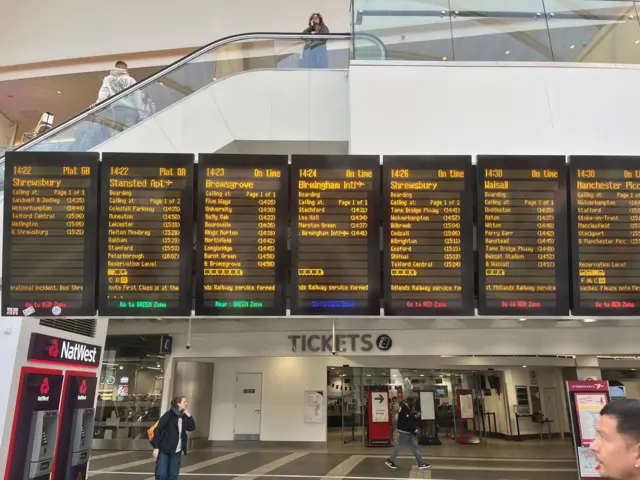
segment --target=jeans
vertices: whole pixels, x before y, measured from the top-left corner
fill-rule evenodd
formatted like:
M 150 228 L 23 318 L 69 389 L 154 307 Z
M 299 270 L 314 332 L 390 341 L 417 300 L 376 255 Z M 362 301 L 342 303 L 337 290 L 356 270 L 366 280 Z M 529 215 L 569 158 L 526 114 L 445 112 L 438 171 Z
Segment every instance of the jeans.
M 177 480 L 179 475 L 181 460 L 181 453 L 176 453 L 168 454 L 161 452 L 159 452 L 156 463 L 155 470 L 155 476 L 156 480 Z
M 419 453 L 418 449 L 418 445 L 414 435 L 402 431 L 398 431 L 399 439 L 391 456 L 390 455 L 390 460 L 395 463 L 395 461 L 398 455 L 400 450 L 404 445 L 408 445 L 417 461 L 419 465 L 423 464 L 425 463 Z

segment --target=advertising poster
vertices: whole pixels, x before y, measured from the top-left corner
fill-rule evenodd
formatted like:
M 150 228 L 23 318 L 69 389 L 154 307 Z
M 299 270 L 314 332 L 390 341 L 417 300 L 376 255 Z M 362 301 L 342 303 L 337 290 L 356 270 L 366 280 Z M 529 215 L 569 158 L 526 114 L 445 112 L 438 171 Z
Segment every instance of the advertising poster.
M 372 392 L 372 399 L 371 403 L 372 413 L 372 422 L 377 423 L 382 423 L 389 422 L 389 401 L 388 392 L 383 392 L 380 391 L 376 392 Z
M 471 393 L 467 394 L 460 394 L 459 397 L 460 419 L 473 419 L 474 417 L 473 398 Z
M 595 453 L 587 447 L 578 447 L 578 459 L 580 471 L 580 476 L 583 478 L 601 478 L 598 468 L 598 464 Z
M 608 403 L 606 393 L 575 393 L 575 399 L 580 435 L 583 446 L 587 446 L 595 440 L 596 436 L 596 427 L 600 417 L 600 410 Z
M 324 391 L 309 390 L 305 390 L 305 423 L 324 423 Z

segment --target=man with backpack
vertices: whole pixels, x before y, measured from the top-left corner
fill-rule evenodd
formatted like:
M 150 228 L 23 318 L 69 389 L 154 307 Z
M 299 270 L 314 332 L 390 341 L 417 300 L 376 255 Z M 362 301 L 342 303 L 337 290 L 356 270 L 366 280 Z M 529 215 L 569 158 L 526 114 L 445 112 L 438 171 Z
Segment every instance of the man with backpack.
M 398 468 L 395 462 L 400 450 L 404 445 L 408 445 L 417 461 L 419 470 L 431 469 L 431 465 L 425 462 L 419 454 L 417 440 L 416 442 L 415 434 L 418 429 L 418 421 L 419 413 L 413 411 L 415 404 L 415 399 L 410 397 L 401 403 L 397 424 L 398 436 L 398 441 L 392 454 L 385 462 L 388 467 L 394 470 Z

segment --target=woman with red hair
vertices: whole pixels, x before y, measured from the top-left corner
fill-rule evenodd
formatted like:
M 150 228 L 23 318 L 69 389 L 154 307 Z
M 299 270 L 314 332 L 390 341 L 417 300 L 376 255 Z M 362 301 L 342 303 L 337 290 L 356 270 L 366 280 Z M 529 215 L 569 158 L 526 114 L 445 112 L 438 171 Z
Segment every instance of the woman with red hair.
M 301 68 L 328 68 L 328 61 L 326 44 L 326 40 L 318 39 L 320 40 L 307 40 L 303 51 Z M 319 13 L 313 13 L 309 18 L 309 26 L 302 32 L 306 34 L 320 35 L 329 33 L 329 29 L 324 22 L 322 15 Z

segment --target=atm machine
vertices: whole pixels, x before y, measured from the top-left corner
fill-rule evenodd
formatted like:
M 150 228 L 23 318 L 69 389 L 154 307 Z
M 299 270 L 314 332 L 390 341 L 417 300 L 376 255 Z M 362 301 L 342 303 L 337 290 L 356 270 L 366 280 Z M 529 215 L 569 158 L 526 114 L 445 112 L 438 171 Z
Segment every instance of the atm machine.
M 72 424 L 71 443 L 72 447 L 69 452 L 69 465 L 71 471 L 85 466 L 88 462 L 90 457 L 94 426 L 95 412 L 95 408 L 79 408 L 74 410 Z
M 59 433 L 59 407 L 62 389 L 63 377 L 60 371 L 35 368 L 24 366 L 21 371 L 19 387 L 15 405 L 12 430 L 4 478 L 10 480 L 49 480 L 54 467 Z
M 60 433 L 56 457 L 56 465 L 52 480 L 83 480 L 87 478 L 88 463 L 90 459 L 94 428 L 95 412 L 94 404 L 97 378 L 91 374 L 82 372 L 67 372 L 67 377 L 65 383 L 65 392 L 62 411 Z
M 49 411 L 34 411 L 31 417 L 31 424 L 29 430 L 29 441 L 27 453 L 27 461 L 25 467 L 25 479 L 36 479 L 43 477 L 48 480 L 53 468 L 58 430 L 58 421 L 59 417 L 57 409 Z

